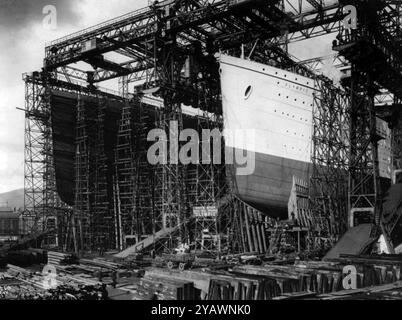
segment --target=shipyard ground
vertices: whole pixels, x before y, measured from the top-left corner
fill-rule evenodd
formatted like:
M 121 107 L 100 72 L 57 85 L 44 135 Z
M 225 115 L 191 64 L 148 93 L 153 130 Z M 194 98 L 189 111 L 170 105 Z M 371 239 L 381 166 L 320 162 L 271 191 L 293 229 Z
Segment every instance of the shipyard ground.
M 321 300 L 375 299 L 386 300 L 402 300 L 402 279 L 400 271 L 402 266 L 402 255 L 353 255 L 341 254 L 340 257 L 324 261 L 302 261 L 296 254 L 284 255 L 258 255 L 228 256 L 221 260 L 207 259 L 195 259 L 191 267 L 181 270 L 175 267 L 169 269 L 167 260 L 162 257 L 153 259 L 149 256 L 139 254 L 123 260 L 116 260 L 108 253 L 101 257 L 89 256 L 79 259 L 70 254 L 34 249 L 28 249 L 8 256 L 8 260 L 21 265 L 22 260 L 24 267 L 8 264 L 0 271 L 0 299 L 15 300 L 194 300 L 290 300 L 294 299 Z M 355 280 L 347 278 L 350 266 L 356 268 L 357 274 Z

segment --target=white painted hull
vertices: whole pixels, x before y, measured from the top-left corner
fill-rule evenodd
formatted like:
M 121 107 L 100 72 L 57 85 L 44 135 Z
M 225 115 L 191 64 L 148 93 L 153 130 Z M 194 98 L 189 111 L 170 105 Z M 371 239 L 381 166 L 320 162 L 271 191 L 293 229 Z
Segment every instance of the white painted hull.
M 243 200 L 251 203 L 270 214 L 283 217 L 287 217 L 287 205 L 292 186 L 293 176 L 308 181 L 312 168 L 311 162 L 313 122 L 314 80 L 297 74 L 247 60 L 221 55 L 219 59 L 220 66 L 224 127 L 229 132 L 224 132 L 226 147 L 230 149 L 244 150 L 255 153 L 255 170 L 251 175 L 236 175 L 237 193 Z M 389 139 L 381 142 L 379 147 L 380 157 L 380 171 L 382 176 L 389 178 Z M 242 139 L 232 133 L 240 130 L 244 132 Z M 384 125 L 380 121 L 380 125 L 385 130 Z M 254 135 L 250 135 L 250 131 L 254 131 Z

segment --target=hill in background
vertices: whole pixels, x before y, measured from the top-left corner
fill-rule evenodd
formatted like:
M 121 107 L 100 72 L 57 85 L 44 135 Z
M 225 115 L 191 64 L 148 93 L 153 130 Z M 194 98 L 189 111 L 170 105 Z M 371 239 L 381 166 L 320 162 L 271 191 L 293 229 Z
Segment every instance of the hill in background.
M 24 189 L 17 189 L 19 190 L 14 190 L 9 192 L 3 193 L 0 194 L 0 206 L 6 206 L 11 208 L 15 208 L 19 209 L 19 208 L 23 209 L 24 207 Z

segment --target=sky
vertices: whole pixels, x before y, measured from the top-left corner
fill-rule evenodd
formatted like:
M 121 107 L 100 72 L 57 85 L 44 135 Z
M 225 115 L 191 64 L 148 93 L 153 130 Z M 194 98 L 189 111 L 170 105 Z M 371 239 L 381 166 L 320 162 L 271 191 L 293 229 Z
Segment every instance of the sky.
M 22 188 L 24 184 L 24 113 L 16 108 L 24 108 L 25 101 L 24 97 L 25 87 L 22 78 L 22 73 L 35 71 L 41 69 L 44 57 L 45 43 L 88 27 L 144 7 L 148 4 L 148 0 L 59 0 L 55 1 L 47 0 L 0 0 L 0 193 Z M 314 56 L 324 56 L 330 53 L 330 41 L 325 41 L 329 45 L 317 46 L 317 41 L 323 41 L 315 39 L 313 44 L 297 45 L 294 49 L 302 59 Z M 48 11 L 43 14 L 43 9 L 49 5 L 55 6 L 57 15 L 57 24 L 53 30 L 44 27 L 43 20 L 47 18 Z M 311 52 L 313 47 L 315 52 Z

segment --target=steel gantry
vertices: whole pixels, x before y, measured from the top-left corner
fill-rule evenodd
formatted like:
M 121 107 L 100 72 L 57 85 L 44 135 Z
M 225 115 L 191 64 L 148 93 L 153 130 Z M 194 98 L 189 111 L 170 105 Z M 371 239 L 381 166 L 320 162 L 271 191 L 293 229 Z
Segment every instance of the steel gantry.
M 343 0 L 340 5 L 353 5 L 356 9 L 357 17 L 357 25 L 355 29 L 342 27 L 336 41 L 334 43 L 334 49 L 352 63 L 351 76 L 348 84 L 351 89 L 351 142 L 349 192 L 349 222 L 352 226 L 358 219 L 373 222 L 378 226 L 377 232 L 382 233 L 386 236 L 389 248 L 392 252 L 392 242 L 389 234 L 384 228 L 382 221 L 382 197 L 385 190 L 381 190 L 378 149 L 379 141 L 385 138 L 377 129 L 375 97 L 380 94 L 380 89 L 386 89 L 395 96 L 400 98 L 402 93 L 400 86 L 402 80 L 401 37 L 401 6 L 400 2 L 381 0 L 372 1 L 362 0 Z
M 340 53 L 337 59 L 340 67 L 345 68 L 351 63 L 352 77 L 351 93 L 353 102 L 350 163 L 359 163 L 359 167 L 372 168 L 375 194 L 379 194 L 376 179 L 375 159 L 369 163 L 360 160 L 363 154 L 375 154 L 376 144 L 369 148 L 362 147 L 373 143 L 373 100 L 381 95 L 374 91 L 369 92 L 370 101 L 361 98 L 364 93 L 361 88 L 374 89 L 373 83 L 398 97 L 400 89 L 395 85 L 400 76 L 398 56 L 399 48 L 394 40 L 399 37 L 400 10 L 395 1 L 369 1 L 379 6 L 366 8 L 367 1 L 295 0 L 168 0 L 153 3 L 149 6 L 46 44 L 44 66 L 41 77 L 48 80 L 43 85 L 44 89 L 52 86 L 75 92 L 116 98 L 116 94 L 100 88 L 97 84 L 114 79 L 124 80 L 127 89 L 137 102 L 126 105 L 124 116 L 130 119 L 129 115 L 139 110 L 138 95 L 151 93 L 164 101 L 164 108 L 156 108 L 156 126 L 170 133 L 172 121 L 176 121 L 178 128 L 183 127 L 183 104 L 192 106 L 214 116 L 206 121 L 209 128 L 220 128 L 221 124 L 218 119 L 222 112 L 219 98 L 220 92 L 218 68 L 214 55 L 217 51 L 239 52 L 242 45 L 249 57 L 263 63 L 272 64 L 304 74 L 312 74 L 308 69 L 316 62 L 311 60 L 296 63 L 279 48 L 286 49 L 288 44 L 315 37 L 319 37 L 338 32 L 338 43 L 333 47 Z M 191 232 L 182 222 L 191 220 L 191 205 L 210 207 L 211 203 L 205 200 L 205 194 L 211 194 L 218 200 L 222 195 L 211 187 L 211 180 L 221 179 L 222 168 L 210 166 L 199 167 L 194 175 L 181 165 L 168 163 L 159 166 L 152 182 L 153 203 L 139 205 L 138 201 L 146 196 L 137 193 L 135 186 L 128 191 L 134 198 L 127 200 L 127 217 L 141 217 L 140 221 L 159 222 L 161 228 L 179 227 L 178 237 L 181 242 L 185 242 Z M 33 117 L 30 106 L 27 112 L 26 177 L 26 201 L 34 199 L 37 204 L 28 206 L 38 208 L 49 196 L 36 197 L 37 189 L 44 189 L 43 185 L 36 186 L 33 176 L 47 182 L 50 176 L 42 170 L 50 163 L 45 157 L 51 143 L 50 118 Z M 377 74 L 367 76 L 364 68 L 368 60 L 353 59 L 363 53 L 355 48 L 367 48 L 376 50 L 383 59 L 377 63 Z M 344 28 L 343 21 L 349 12 L 344 12 L 345 5 L 353 5 L 360 9 L 357 29 L 351 31 Z M 350 171 L 353 190 L 366 180 L 359 174 L 368 170 L 357 170 L 355 164 Z M 191 177 L 200 176 L 205 183 L 193 188 L 186 183 Z M 325 104 L 320 110 L 328 111 L 331 107 L 325 97 L 316 97 L 317 102 L 325 100 Z M 370 25 L 372 19 L 363 12 L 375 13 L 376 33 Z M 126 158 L 132 171 L 142 162 Z M 149 226 L 135 232 L 139 241 L 139 233 L 151 234 Z M 34 139 L 37 143 L 29 143 L 35 131 L 31 125 L 36 125 L 39 135 Z M 138 120 L 133 120 L 129 125 L 130 130 L 138 130 Z M 34 167 L 32 151 L 40 158 L 38 167 Z M 127 166 L 120 160 L 115 158 L 118 171 Z M 115 194 L 119 191 L 119 173 L 114 184 Z M 133 212 L 141 207 L 145 208 L 147 217 L 143 217 L 141 212 Z M 97 181 L 101 181 L 102 170 L 97 170 Z M 386 67 L 385 78 L 379 71 L 382 66 Z M 360 191 L 352 191 L 350 198 L 358 195 Z M 120 249 L 124 242 L 120 239 L 116 244 Z M 316 120 L 326 116 L 322 112 Z M 328 157 L 339 157 L 335 153 Z M 116 201 L 117 207 L 123 203 Z M 27 211 L 35 215 L 35 210 Z M 73 65 L 79 62 L 80 68 Z M 320 179 L 326 178 L 323 172 Z M 27 103 L 31 100 L 27 94 Z M 217 190 L 226 190 L 220 186 Z M 338 102 L 339 107 L 345 102 Z M 367 107 L 360 109 L 361 104 Z

